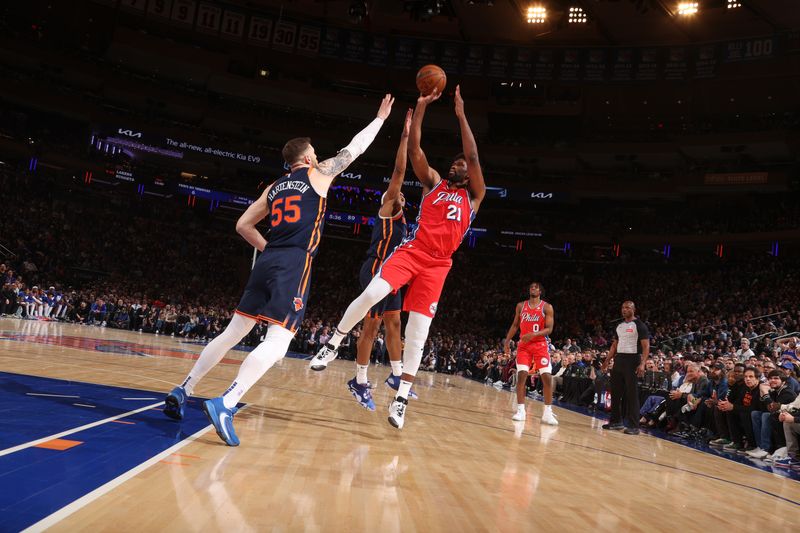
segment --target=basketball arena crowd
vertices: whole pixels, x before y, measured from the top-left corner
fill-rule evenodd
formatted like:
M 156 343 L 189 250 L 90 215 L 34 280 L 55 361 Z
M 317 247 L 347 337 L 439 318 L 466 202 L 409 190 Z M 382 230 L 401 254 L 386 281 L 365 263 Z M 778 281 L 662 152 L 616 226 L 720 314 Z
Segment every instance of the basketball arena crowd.
M 459 250 L 439 306 L 440 316 L 424 349 L 423 370 L 463 376 L 500 389 L 513 389 L 515 377 L 513 354 L 503 353 L 502 340 L 512 320 L 515 303 L 525 298 L 531 271 L 545 288 L 545 299 L 555 307 L 556 329 L 550 344 L 558 403 L 601 413 L 609 408 L 609 374 L 600 370 L 609 348 L 621 301 L 634 298 L 641 316 L 650 327 L 652 351 L 640 384 L 641 425 L 686 440 L 706 443 L 727 454 L 740 454 L 784 468 L 796 468 L 800 414 L 797 343 L 800 318 L 800 276 L 791 259 L 751 256 L 725 262 L 718 258 L 650 261 L 634 256 L 617 261 L 558 260 L 532 253 L 515 256 Z M 8 167 L 0 172 L 5 216 L 0 219 L 0 235 L 9 236 L 7 256 L 0 264 L 0 315 L 19 319 L 69 322 L 92 327 L 122 329 L 204 342 L 220 333 L 230 319 L 253 254 L 225 222 L 191 211 L 160 209 L 145 201 L 120 200 L 119 204 L 109 203 L 108 197 L 91 197 L 50 177 L 34 180 Z M 367 246 L 360 240 L 326 237 L 316 264 L 309 310 L 290 350 L 310 356 L 326 343 L 343 310 L 356 294 L 355 280 Z M 359 208 L 376 209 L 376 196 L 343 189 L 333 192 L 332 206 L 357 203 Z M 389 363 L 382 333 L 377 336 L 371 357 L 376 365 Z M 343 342 L 339 357 L 354 359 L 358 327 Z M 266 331 L 259 325 L 243 343 L 254 347 Z M 535 375 L 529 385 L 529 397 L 538 398 L 542 386 Z

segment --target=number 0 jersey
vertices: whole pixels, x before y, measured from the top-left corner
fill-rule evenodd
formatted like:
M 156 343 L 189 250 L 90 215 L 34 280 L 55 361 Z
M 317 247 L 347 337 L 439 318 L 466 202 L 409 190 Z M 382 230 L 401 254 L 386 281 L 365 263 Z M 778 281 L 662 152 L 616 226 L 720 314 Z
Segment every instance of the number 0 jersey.
M 417 222 L 418 226 L 408 238 L 404 241 L 403 245 L 419 246 L 435 257 L 449 257 L 456 251 L 468 230 L 475 215 L 472 208 L 468 192 L 465 188 L 449 189 L 445 180 L 441 180 L 421 201 Z
M 289 248 L 302 248 L 311 256 L 315 256 L 320 243 L 326 205 L 326 199 L 318 195 L 310 183 L 308 172 L 310 168 L 304 167 L 278 179 L 271 187 L 266 196 L 270 213 L 271 229 L 266 249 Z
M 529 299 L 523 303 L 520 313 L 520 321 L 519 325 L 520 333 L 520 338 L 529 333 L 537 332 L 546 327 L 545 320 L 546 319 L 544 309 L 547 304 L 542 299 L 536 307 L 531 307 Z M 547 336 L 536 336 L 531 340 L 522 344 L 528 345 L 539 344 L 547 345 Z

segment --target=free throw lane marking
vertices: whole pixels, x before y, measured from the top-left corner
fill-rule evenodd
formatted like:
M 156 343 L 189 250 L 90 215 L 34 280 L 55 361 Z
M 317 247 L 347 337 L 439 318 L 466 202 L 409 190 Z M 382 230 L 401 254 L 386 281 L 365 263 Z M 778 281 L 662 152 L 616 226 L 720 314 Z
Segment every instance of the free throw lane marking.
M 152 409 L 164 404 L 164 401 L 149 405 L 111 417 L 58 433 L 2 450 L 0 450 L 0 457 L 6 455 L 31 447 L 35 446 L 44 442 L 53 440 L 107 423 L 150 409 Z
M 52 514 L 27 528 L 22 532 L 39 532 L 47 529 L 120 485 L 193 441 L 212 429 L 213 425 L 209 425 L 194 434 L 118 477 L 105 484 Z

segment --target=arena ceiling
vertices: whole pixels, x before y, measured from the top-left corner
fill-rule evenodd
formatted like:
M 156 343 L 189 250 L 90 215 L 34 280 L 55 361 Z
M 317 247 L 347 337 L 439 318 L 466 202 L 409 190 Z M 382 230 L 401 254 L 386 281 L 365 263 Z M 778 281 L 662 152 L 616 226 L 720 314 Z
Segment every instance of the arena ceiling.
M 697 14 L 679 15 L 678 4 L 684 0 L 285 0 L 234 0 L 227 3 L 256 10 L 260 8 L 297 17 L 305 17 L 348 27 L 357 27 L 371 32 L 392 33 L 461 40 L 478 43 L 504 42 L 529 45 L 539 43 L 550 45 L 663 45 L 734 39 L 743 37 L 762 36 L 800 29 L 800 9 L 796 0 L 687 0 L 697 4 Z M 527 23 L 526 18 L 528 7 L 543 6 L 547 12 L 543 23 Z M 582 10 L 586 18 L 586 23 L 569 23 L 570 8 Z M 739 5 L 729 8 L 728 3 Z

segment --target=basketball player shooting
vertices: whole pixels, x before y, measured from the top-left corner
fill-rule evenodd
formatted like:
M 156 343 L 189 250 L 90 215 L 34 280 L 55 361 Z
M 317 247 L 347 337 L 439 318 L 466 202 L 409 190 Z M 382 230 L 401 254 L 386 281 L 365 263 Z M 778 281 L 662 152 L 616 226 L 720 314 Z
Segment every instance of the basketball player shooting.
M 222 396 L 204 402 L 203 409 L 221 439 L 230 446 L 239 446 L 239 440 L 234 430 L 233 419 L 238 401 L 277 361 L 284 357 L 297 328 L 303 319 L 310 286 L 311 265 L 320 244 L 323 227 L 327 193 L 334 179 L 370 146 L 390 112 L 394 100 L 388 93 L 381 102 L 376 118 L 333 158 L 319 162 L 309 138 L 296 138 L 286 142 L 282 154 L 291 171 L 268 186 L 263 193 L 242 215 L 236 225 L 237 232 L 250 244 L 262 252 L 255 264 L 237 309 L 227 328 L 204 348 L 198 360 L 182 384 L 171 391 L 165 400 L 164 414 L 175 419 L 182 419 L 186 402 L 197 384 L 222 358 L 250 332 L 257 322 L 270 323 L 265 338 L 244 360 L 236 378 Z M 271 230 L 268 243 L 255 225 L 270 215 Z
M 552 411 L 552 369 L 549 352 L 548 337 L 552 333 L 554 325 L 554 310 L 552 305 L 542 300 L 543 286 L 538 282 L 532 282 L 529 287 L 529 299 L 516 305 L 514 320 L 508 331 L 504 341 L 505 354 L 510 354 L 510 342 L 519 329 L 520 335 L 516 358 L 517 376 L 516 392 L 517 396 L 517 412 L 511 417 L 515 421 L 526 421 L 525 403 L 527 378 L 530 372 L 538 371 L 542 380 L 545 406 L 541 420 L 543 424 L 558 425 L 558 421 Z
M 348 389 L 360 405 L 371 411 L 376 410 L 368 378 L 368 369 L 373 344 L 382 323 L 385 327 L 387 344 L 391 367 L 391 372 L 385 383 L 394 390 L 398 390 L 402 374 L 401 330 L 400 312 L 402 308 L 402 299 L 400 291 L 387 296 L 371 308 L 363 320 L 363 328 L 357 344 L 357 375 L 347 383 Z M 381 199 L 381 203 L 373 230 L 366 260 L 361 266 L 359 278 L 362 290 L 366 288 L 377 273 L 386 257 L 399 245 L 406 236 L 407 226 L 404 214 L 405 198 L 401 191 L 406 171 L 407 149 L 412 113 L 410 108 L 407 113 L 390 183 Z M 325 369 L 330 361 L 314 357 L 310 366 L 312 370 L 321 371 Z M 412 390 L 409 397 L 414 398 L 415 394 Z
M 402 430 L 410 389 L 421 362 L 423 349 L 433 317 L 436 312 L 444 282 L 452 264 L 452 255 L 459 246 L 483 200 L 486 188 L 479 161 L 476 143 L 465 114 L 463 100 L 457 85 L 454 101 L 462 138 L 463 152 L 454 159 L 445 180 L 429 165 L 425 154 L 420 146 L 422 124 L 426 108 L 442 94 L 438 91 L 419 98 L 412 119 L 409 137 L 409 154 L 416 177 L 423 186 L 423 195 L 417 220 L 418 226 L 386 260 L 379 271 L 359 297 L 352 302 L 345 312 L 331 340 L 319 352 L 312 361 L 329 361 L 336 357 L 336 352 L 343 337 L 357 324 L 370 308 L 388 295 L 408 285 L 402 308 L 410 313 L 405 331 L 405 345 L 403 353 L 403 372 L 396 396 L 389 409 L 388 423 Z

